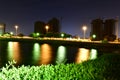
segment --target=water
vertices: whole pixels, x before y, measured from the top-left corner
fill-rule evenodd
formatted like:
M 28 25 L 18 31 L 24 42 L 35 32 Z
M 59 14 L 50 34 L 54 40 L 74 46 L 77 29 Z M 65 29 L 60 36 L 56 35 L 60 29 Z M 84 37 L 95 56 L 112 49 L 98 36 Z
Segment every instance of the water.
M 4 65 L 9 61 L 15 60 L 17 63 L 16 65 L 23 65 L 21 64 L 28 65 L 34 65 L 49 64 L 64 63 L 64 62 L 69 63 L 79 63 L 83 61 L 90 60 L 88 59 L 93 59 L 97 58 L 98 53 L 96 49 L 88 49 L 76 47 L 69 46 L 57 45 L 58 44 L 54 45 L 49 44 L 43 43 L 45 44 L 34 43 L 18 42 L 13 42 L 1 41 L 0 44 L 0 66 L 3 66 Z

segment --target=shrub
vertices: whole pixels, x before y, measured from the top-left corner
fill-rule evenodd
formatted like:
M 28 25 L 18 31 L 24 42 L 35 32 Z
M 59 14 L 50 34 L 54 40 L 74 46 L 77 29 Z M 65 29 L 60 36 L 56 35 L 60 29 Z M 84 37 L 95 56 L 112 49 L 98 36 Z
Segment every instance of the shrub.
M 69 64 L 60 64 L 62 63 L 55 65 L 50 65 L 52 64 L 47 65 L 35 66 L 24 66 L 24 65 L 17 67 L 14 66 L 14 63 L 10 62 L 9 61 L 6 67 L 1 68 L 0 75 L 0 80 L 120 80 L 119 75 L 120 77 L 119 71 L 120 73 L 120 55 L 110 55 L 106 54 L 108 55 L 104 55 L 99 58 L 95 59 L 97 60 L 92 60 L 86 61 L 82 63 L 78 64 L 73 63 Z

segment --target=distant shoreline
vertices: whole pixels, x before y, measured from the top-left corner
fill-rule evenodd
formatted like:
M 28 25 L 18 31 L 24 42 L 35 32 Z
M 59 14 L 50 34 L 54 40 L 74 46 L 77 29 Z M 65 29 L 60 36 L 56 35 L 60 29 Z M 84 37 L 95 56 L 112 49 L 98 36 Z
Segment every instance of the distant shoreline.
M 91 42 L 87 42 L 77 41 L 63 40 L 65 39 L 61 40 L 56 40 L 50 39 L 36 38 L 0 38 L 0 41 L 5 41 L 9 42 L 7 41 L 18 42 L 25 42 L 29 43 L 27 42 L 34 43 L 38 43 L 42 44 L 46 43 L 54 45 L 72 46 L 77 47 L 91 49 L 97 49 L 101 51 L 102 50 L 107 50 L 105 49 L 109 50 L 107 49 L 112 50 L 120 50 L 120 44 L 110 43 L 98 43 L 93 41 Z

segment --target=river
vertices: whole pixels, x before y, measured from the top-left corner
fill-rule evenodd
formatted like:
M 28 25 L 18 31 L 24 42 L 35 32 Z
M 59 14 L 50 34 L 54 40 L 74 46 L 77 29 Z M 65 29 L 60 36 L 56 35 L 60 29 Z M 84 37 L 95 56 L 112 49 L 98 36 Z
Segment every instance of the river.
M 65 46 L 58 44 L 60 45 L 54 44 L 55 45 L 44 43 L 42 44 L 34 42 L 35 43 L 25 42 L 19 42 L 5 41 L 1 41 L 0 44 L 0 66 L 4 66 L 9 61 L 15 60 L 17 62 L 16 65 L 36 65 L 38 66 L 44 64 L 49 64 L 66 63 L 80 63 L 87 60 L 92 59 L 96 59 L 98 56 L 98 51 L 96 49 L 92 49 L 80 48 L 76 46 L 77 47 L 73 46 Z

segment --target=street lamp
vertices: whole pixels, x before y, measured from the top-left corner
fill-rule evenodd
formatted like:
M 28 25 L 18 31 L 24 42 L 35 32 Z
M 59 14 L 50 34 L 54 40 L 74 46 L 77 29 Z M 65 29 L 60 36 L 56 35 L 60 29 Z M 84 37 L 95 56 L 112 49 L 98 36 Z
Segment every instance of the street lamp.
M 47 34 L 48 32 L 49 26 L 47 25 L 45 26 L 46 32 Z
M 92 38 L 95 39 L 96 37 L 95 33 L 94 35 L 93 33 Z
M 118 42 L 118 36 L 119 30 L 118 32 L 119 28 L 118 30 L 119 18 L 119 16 L 117 16 L 116 21 L 116 39 Z
M 13 32 L 10 32 L 10 35 L 13 35 Z
M 85 40 L 86 29 L 87 31 L 87 26 L 84 25 L 82 28 L 84 32 L 84 33 L 83 36 L 84 34 L 84 38 Z
M 63 34 L 62 32 L 61 37 L 64 38 L 64 33 Z
M 18 33 L 18 27 L 19 26 L 15 25 L 16 35 L 17 37 Z

